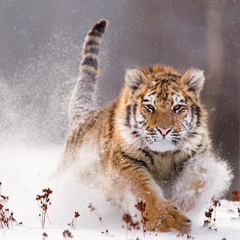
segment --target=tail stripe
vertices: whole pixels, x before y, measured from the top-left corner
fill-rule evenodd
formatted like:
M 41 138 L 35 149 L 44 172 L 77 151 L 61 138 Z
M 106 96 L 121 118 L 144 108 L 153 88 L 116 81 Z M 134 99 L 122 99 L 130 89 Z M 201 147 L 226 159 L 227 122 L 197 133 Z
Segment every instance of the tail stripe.
M 99 53 L 99 48 L 96 48 L 92 47 L 88 49 L 86 49 L 84 50 L 84 54 L 90 53 L 96 55 L 100 54 Z
M 89 46 L 97 46 L 98 48 L 99 44 L 99 41 L 97 41 L 93 39 L 92 40 L 88 40 L 85 44 L 85 48 Z
M 99 32 L 99 30 L 92 30 L 94 31 L 90 31 L 88 35 L 88 36 L 92 36 L 96 37 L 96 36 L 101 38 L 103 34 L 102 32 Z
M 81 65 L 82 65 L 82 67 L 86 65 L 86 66 L 90 66 L 97 70 L 98 68 L 98 60 L 93 58 L 92 56 L 88 56 L 90 57 L 86 57 L 83 61 Z

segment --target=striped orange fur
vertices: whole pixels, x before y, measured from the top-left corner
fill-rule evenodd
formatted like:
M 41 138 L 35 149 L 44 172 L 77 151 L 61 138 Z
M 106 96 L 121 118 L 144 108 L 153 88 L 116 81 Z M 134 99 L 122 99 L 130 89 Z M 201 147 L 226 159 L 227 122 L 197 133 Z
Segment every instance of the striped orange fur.
M 98 60 L 99 45 L 107 25 L 107 20 L 100 20 L 88 34 L 83 47 L 83 58 L 80 64 L 79 75 L 69 106 L 69 122 L 70 130 L 66 145 L 64 157 L 59 167 L 61 173 L 70 168 L 74 168 L 80 180 L 89 184 L 93 182 L 98 174 L 102 176 L 102 182 L 97 180 L 96 185 L 103 190 L 108 198 L 117 199 L 124 199 L 129 191 L 135 198 L 137 202 L 141 200 L 146 203 L 145 216 L 149 220 L 144 224 L 147 231 L 170 231 L 174 229 L 180 232 L 185 233 L 190 231 L 191 223 L 184 213 L 194 208 L 205 191 L 210 191 L 211 179 L 211 172 L 209 166 L 218 166 L 213 156 L 208 130 L 207 113 L 200 101 L 200 94 L 204 81 L 203 72 L 197 69 L 190 69 L 184 75 L 169 67 L 158 65 L 146 68 L 134 68 L 127 70 L 124 87 L 116 100 L 105 107 L 98 109 L 94 107 L 99 59 Z M 211 197 L 223 189 L 213 189 L 207 197 Z M 87 146 L 91 150 L 81 156 L 81 150 Z M 86 165 L 83 171 L 76 166 Z M 223 190 L 230 184 L 225 183 Z M 94 151 L 96 157 L 91 157 Z

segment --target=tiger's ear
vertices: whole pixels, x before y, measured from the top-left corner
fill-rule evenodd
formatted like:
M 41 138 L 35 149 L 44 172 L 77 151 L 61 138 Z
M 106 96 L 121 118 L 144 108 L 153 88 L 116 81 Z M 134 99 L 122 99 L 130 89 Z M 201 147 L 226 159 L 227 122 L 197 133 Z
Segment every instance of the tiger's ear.
M 205 78 L 202 70 L 196 69 L 190 69 L 184 74 L 181 80 L 182 84 L 183 84 L 187 91 L 193 92 L 198 99 L 200 94 L 200 93 L 203 87 Z
M 139 89 L 139 87 L 145 83 L 146 77 L 144 73 L 139 69 L 135 68 L 131 68 L 133 69 L 128 69 L 125 76 L 125 82 L 128 87 L 132 90 L 134 91 L 138 89 Z

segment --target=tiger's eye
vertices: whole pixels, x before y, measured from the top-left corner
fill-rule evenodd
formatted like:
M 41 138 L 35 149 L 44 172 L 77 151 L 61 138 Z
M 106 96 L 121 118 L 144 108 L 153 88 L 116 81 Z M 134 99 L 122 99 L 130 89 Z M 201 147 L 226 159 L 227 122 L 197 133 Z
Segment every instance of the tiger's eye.
M 173 111 L 176 113 L 183 111 L 187 108 L 183 105 L 177 104 L 179 105 L 175 105 L 173 108 Z
M 175 105 L 173 109 L 175 111 L 180 109 L 181 107 L 181 105 Z
M 148 111 L 153 112 L 155 111 L 155 107 L 153 105 L 149 104 L 145 105 L 145 107 L 146 107 Z

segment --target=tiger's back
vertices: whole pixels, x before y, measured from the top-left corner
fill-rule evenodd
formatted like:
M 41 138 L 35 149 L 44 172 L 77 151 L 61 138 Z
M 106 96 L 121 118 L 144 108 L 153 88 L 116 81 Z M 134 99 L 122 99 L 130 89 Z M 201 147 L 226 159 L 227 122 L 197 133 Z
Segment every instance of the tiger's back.
M 208 131 L 207 113 L 200 101 L 200 94 L 204 81 L 203 72 L 197 69 L 190 69 L 183 75 L 169 67 L 158 65 L 147 68 L 133 68 L 128 70 L 125 77 L 125 83 L 118 99 L 101 109 L 94 108 L 98 69 L 98 60 L 99 45 L 107 24 L 107 20 L 102 20 L 93 27 L 86 38 L 83 49 L 83 57 L 80 67 L 79 76 L 69 106 L 69 121 L 70 131 L 66 146 L 64 158 L 60 166 L 61 172 L 74 167 L 80 180 L 88 184 L 95 180 L 106 193 L 106 198 L 126 198 L 126 192 L 131 192 L 137 201 L 142 201 L 146 202 L 145 217 L 149 218 L 145 224 L 146 229 L 152 231 L 168 231 L 172 228 L 184 233 L 189 231 L 191 222 L 184 214 L 176 209 L 175 205 L 179 206 L 182 211 L 188 211 L 194 208 L 198 203 L 199 199 L 206 197 L 205 192 L 210 196 L 219 193 L 228 188 L 231 177 L 230 172 L 226 166 L 222 172 L 223 181 L 212 189 L 211 185 L 213 168 L 220 169 L 221 165 L 214 159 Z M 99 174 L 100 178 L 95 177 Z

